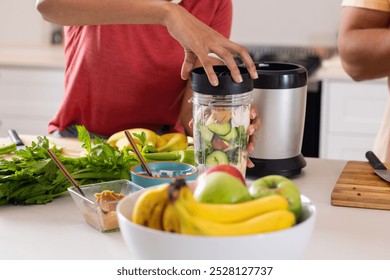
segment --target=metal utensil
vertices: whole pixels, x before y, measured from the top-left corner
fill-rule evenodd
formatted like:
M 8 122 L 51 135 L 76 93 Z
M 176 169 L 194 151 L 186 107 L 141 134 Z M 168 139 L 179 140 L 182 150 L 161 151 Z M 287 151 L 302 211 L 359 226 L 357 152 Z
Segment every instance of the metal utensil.
M 372 151 L 367 151 L 365 155 L 368 160 L 370 164 L 374 169 L 374 172 L 385 181 L 390 182 L 390 173 L 388 169 L 386 167 Z
M 17 150 L 24 149 L 25 149 L 26 146 L 25 145 L 19 136 L 17 132 L 13 129 L 9 129 L 8 132 L 9 136 L 11 139 L 16 145 Z
M 143 168 L 145 169 L 149 176 L 154 177 L 151 170 L 150 169 L 147 164 L 141 153 L 138 148 L 131 134 L 131 133 L 126 130 L 125 129 L 125 134 L 133 149 L 140 161 Z
M 94 204 L 94 202 L 85 196 L 84 192 L 83 192 L 78 183 L 72 176 L 66 168 L 59 159 L 54 152 L 54 151 L 49 148 L 47 151 L 52 159 L 64 174 L 67 178 L 72 184 L 73 186 L 77 188 L 81 195 L 85 197 L 90 203 Z

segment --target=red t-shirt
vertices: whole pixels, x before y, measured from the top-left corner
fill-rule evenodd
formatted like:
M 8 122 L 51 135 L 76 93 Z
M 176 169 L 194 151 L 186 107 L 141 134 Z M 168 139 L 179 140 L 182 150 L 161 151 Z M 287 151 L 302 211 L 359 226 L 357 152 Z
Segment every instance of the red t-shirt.
M 67 127 L 75 124 L 84 125 L 90 132 L 107 136 L 122 130 L 137 127 L 147 128 L 158 131 L 163 125 L 175 126 L 178 121 L 182 99 L 181 93 L 186 82 L 181 79 L 180 73 L 184 55 L 183 47 L 174 39 L 170 36 L 165 26 L 155 25 L 105 25 L 103 26 L 79 26 L 65 27 L 65 52 L 66 60 L 65 83 L 65 95 L 58 112 L 49 124 L 49 133 L 57 129 L 61 131 Z M 232 7 L 231 0 L 184 0 L 180 4 L 198 18 L 228 38 L 230 34 L 232 15 Z

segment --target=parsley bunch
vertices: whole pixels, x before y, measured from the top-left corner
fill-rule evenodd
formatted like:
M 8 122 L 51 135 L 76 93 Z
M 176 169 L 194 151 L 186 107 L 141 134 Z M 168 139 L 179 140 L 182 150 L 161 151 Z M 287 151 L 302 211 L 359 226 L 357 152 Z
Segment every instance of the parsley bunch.
M 18 156 L 10 160 L 0 159 L 0 205 L 13 204 L 17 205 L 24 204 L 45 204 L 51 202 L 55 198 L 62 195 L 67 192 L 67 188 L 71 186 L 70 182 L 52 160 L 47 152 L 50 145 L 49 140 L 45 137 L 37 137 L 37 142 L 33 142 L 32 145 L 24 150 L 19 150 L 14 153 Z M 139 162 L 126 148 L 121 151 L 111 146 L 102 139 L 95 137 L 92 141 L 88 132 L 84 126 L 77 126 L 78 134 L 78 139 L 83 143 L 83 147 L 87 152 L 85 156 L 78 158 L 72 158 L 63 156 L 57 147 L 51 147 L 64 165 L 81 186 L 93 183 L 122 179 L 130 179 L 129 168 Z

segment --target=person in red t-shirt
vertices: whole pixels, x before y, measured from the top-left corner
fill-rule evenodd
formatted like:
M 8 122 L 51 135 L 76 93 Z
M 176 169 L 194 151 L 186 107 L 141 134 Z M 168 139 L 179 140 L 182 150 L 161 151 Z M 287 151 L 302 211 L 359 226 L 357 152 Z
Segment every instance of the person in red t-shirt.
M 238 55 L 247 67 L 252 78 L 257 78 L 256 67 L 245 48 L 229 40 L 232 18 L 232 0 L 185 0 L 181 1 L 147 0 L 37 0 L 37 8 L 45 20 L 64 25 L 66 66 L 65 77 L 65 95 L 58 112 L 49 124 L 49 133 L 55 133 L 60 136 L 77 137 L 77 132 L 74 125 L 84 125 L 92 135 L 107 137 L 118 131 L 137 127 L 148 128 L 161 133 L 172 131 L 181 131 L 191 135 L 192 106 L 188 101 L 191 97 L 189 78 L 191 69 L 200 66 L 204 67 L 211 83 L 216 86 L 219 82 L 211 66 L 224 62 L 229 68 L 234 80 L 239 83 L 242 78 L 232 55 Z M 250 136 L 261 126 L 254 107 L 251 112 L 252 122 L 248 130 Z M 252 136 L 248 145 L 248 153 L 254 150 L 254 140 Z M 211 57 L 210 53 L 216 54 L 221 60 Z

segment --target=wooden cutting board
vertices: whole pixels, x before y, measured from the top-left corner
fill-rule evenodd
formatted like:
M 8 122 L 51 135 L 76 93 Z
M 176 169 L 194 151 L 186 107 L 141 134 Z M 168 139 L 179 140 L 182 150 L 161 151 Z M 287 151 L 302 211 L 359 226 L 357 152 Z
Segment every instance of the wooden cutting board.
M 343 206 L 365 208 L 390 210 L 390 183 L 383 180 L 374 173 L 373 169 L 368 162 L 358 161 L 348 161 L 343 170 L 331 194 L 331 204 L 337 206 Z M 387 168 L 390 168 L 390 164 L 385 164 Z
M 76 139 L 74 138 L 58 138 L 50 136 L 46 136 L 51 143 L 56 145 L 57 147 L 62 149 L 62 154 L 66 156 L 73 157 L 79 157 L 84 155 L 85 151 L 82 147 L 82 143 Z M 33 135 L 25 135 L 21 134 L 20 137 L 26 146 L 30 146 L 33 141 L 36 142 L 38 141 L 37 136 Z M 3 137 L 5 138 L 0 138 L 0 146 L 5 145 L 12 143 L 11 139 L 8 137 Z M 0 156 L 0 157 L 5 158 L 11 157 L 12 156 L 3 155 L 5 156 Z

